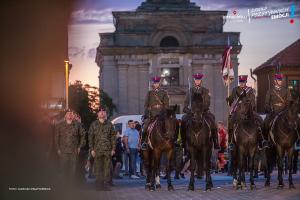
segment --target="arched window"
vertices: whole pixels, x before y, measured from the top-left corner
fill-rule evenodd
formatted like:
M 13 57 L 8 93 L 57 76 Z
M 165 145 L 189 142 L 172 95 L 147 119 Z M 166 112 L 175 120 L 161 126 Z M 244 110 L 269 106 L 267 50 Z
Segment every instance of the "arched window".
M 179 42 L 178 41 L 175 37 L 171 36 L 167 36 L 163 38 L 160 43 L 160 47 L 177 47 L 179 46 Z

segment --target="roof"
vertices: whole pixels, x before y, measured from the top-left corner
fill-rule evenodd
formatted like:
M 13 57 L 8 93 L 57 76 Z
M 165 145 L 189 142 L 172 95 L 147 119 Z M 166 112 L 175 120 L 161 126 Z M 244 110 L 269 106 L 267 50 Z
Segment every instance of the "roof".
M 274 67 L 279 65 L 285 67 L 294 67 L 299 66 L 300 68 L 300 39 L 299 39 L 293 43 L 289 46 L 284 49 L 271 58 L 266 61 L 266 62 L 254 69 L 253 73 L 257 73 L 259 71 L 268 67 Z

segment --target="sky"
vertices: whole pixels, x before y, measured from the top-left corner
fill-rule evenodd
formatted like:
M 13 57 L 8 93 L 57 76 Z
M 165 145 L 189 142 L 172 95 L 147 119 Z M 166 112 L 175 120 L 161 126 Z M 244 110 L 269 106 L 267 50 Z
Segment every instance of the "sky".
M 240 32 L 240 41 L 242 45 L 242 52 L 238 55 L 239 61 L 239 74 L 249 74 L 250 68 L 254 69 L 285 48 L 300 38 L 300 0 L 241 0 L 190 0 L 202 8 L 200 10 L 228 10 L 228 15 L 232 17 L 235 10 L 237 16 L 247 16 L 248 10 L 257 9 L 267 9 L 272 10 L 284 8 L 289 8 L 294 3 L 296 10 L 294 19 L 294 23 L 290 23 L 291 18 L 289 10 L 289 16 L 284 18 L 271 20 L 270 17 L 251 20 L 250 24 L 247 19 L 242 21 L 236 20 L 227 20 L 224 26 L 224 32 Z M 99 86 L 98 78 L 99 70 L 95 61 L 96 49 L 100 42 L 99 33 L 108 32 L 113 32 L 115 29 L 113 24 L 112 11 L 133 11 L 145 0 L 78 0 L 74 5 L 69 27 L 69 53 L 70 61 L 73 65 L 70 75 L 70 81 L 80 80 L 85 84 L 89 84 L 93 86 Z M 253 81 L 251 79 L 248 84 L 253 85 Z

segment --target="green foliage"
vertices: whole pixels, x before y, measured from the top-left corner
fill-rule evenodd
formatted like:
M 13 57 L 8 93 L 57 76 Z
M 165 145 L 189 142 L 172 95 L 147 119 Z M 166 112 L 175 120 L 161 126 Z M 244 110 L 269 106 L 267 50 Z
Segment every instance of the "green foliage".
M 99 90 L 97 87 L 93 87 L 87 84 L 83 85 L 80 81 L 75 81 L 75 83 L 71 84 L 69 87 L 69 108 L 73 110 L 79 114 L 81 116 L 82 122 L 87 129 L 93 121 L 96 120 L 97 116 L 97 111 L 99 107 Z M 113 103 L 112 98 L 109 97 L 108 94 L 101 90 L 101 96 L 100 101 L 102 106 L 103 106 L 107 109 L 108 117 L 112 116 L 114 111 L 116 111 L 116 107 Z

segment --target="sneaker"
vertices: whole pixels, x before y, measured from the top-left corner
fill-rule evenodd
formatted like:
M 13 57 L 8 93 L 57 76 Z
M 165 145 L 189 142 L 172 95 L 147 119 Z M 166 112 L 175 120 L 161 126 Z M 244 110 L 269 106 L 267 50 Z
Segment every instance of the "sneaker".
M 141 178 L 135 175 L 131 175 L 130 178 L 134 179 L 138 179 Z

